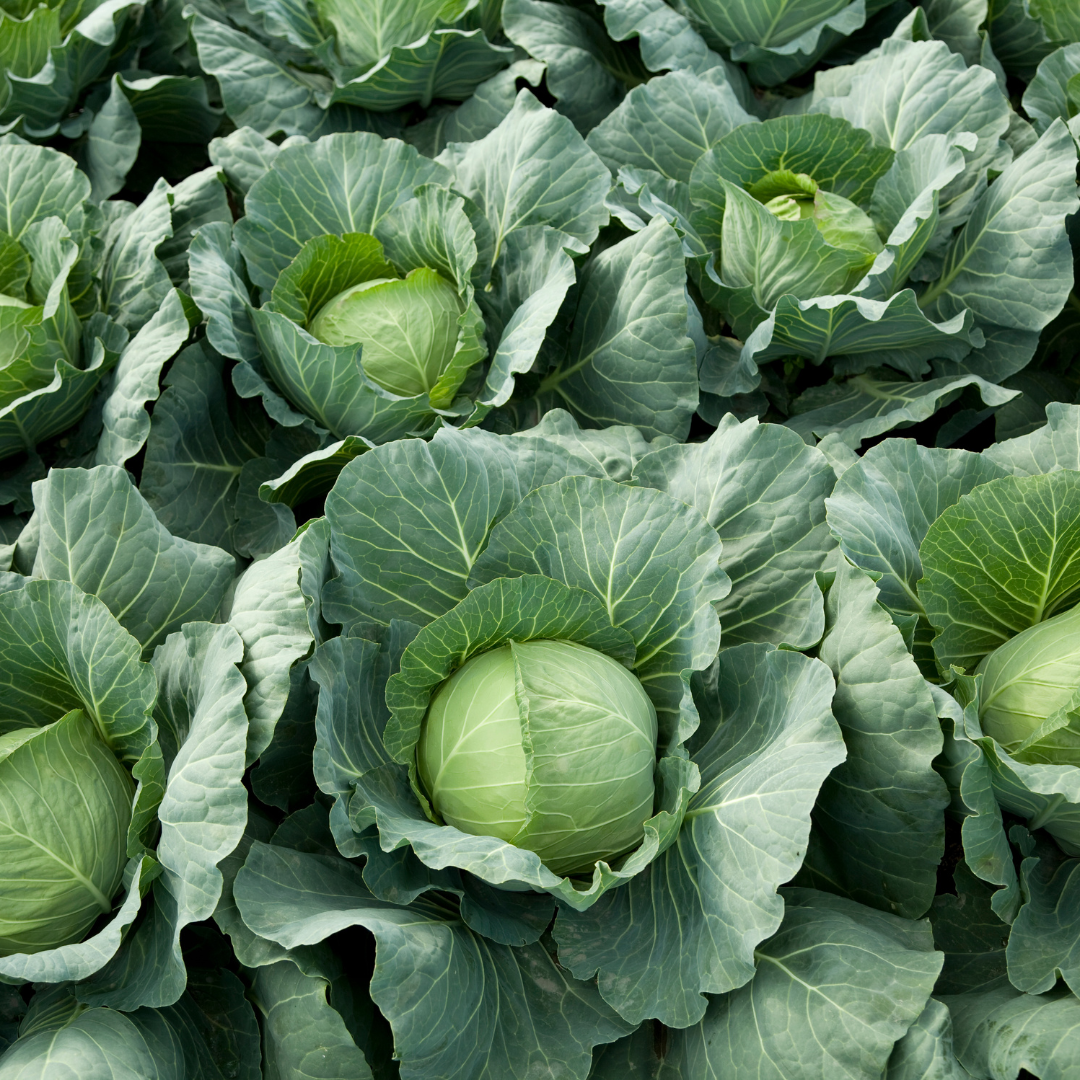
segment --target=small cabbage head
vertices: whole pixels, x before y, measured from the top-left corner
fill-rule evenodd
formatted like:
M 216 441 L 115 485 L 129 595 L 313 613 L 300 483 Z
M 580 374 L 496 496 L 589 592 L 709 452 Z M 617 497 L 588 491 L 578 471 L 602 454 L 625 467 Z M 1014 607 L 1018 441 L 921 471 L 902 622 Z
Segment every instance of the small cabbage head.
M 80 940 L 100 916 L 112 910 L 112 899 L 121 885 L 126 859 L 126 839 L 135 787 L 130 776 L 100 737 L 95 726 L 83 711 L 75 710 L 49 726 L 16 729 L 0 736 L 0 913 L 0 955 L 37 952 Z
M 982 729 L 1021 761 L 1080 765 L 1080 606 L 1028 628 L 985 657 L 976 670 L 984 676 L 979 700 Z
M 363 345 L 361 360 L 365 374 L 378 385 L 395 394 L 410 397 L 431 391 L 453 358 L 458 338 L 459 320 L 466 307 L 453 284 L 431 269 L 423 267 L 412 270 L 405 279 L 377 278 L 352 286 L 330 299 L 308 324 L 308 331 L 321 342 L 334 346 Z
M 442 685 L 431 700 L 416 750 L 419 777 L 436 813 L 448 824 L 472 834 L 494 836 L 536 853 L 550 870 L 561 875 L 590 871 L 598 859 L 610 860 L 637 845 L 644 836 L 643 824 L 653 814 L 657 721 L 655 708 L 636 677 L 613 658 L 583 645 L 563 641 L 539 640 L 511 643 L 472 657 Z
M 750 186 L 749 192 L 775 216 L 787 221 L 812 220 L 824 240 L 831 246 L 865 255 L 869 264 L 884 248 L 872 219 L 854 203 L 844 197 L 825 191 L 809 175 L 784 169 L 771 172 Z

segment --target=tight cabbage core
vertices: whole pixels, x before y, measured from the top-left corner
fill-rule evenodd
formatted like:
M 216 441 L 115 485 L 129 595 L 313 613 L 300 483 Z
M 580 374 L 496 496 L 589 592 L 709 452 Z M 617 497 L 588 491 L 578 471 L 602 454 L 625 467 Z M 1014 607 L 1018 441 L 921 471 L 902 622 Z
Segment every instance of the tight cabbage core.
M 451 362 L 458 342 L 458 321 L 465 308 L 455 286 L 431 269 L 419 268 L 411 271 L 405 279 L 379 278 L 357 284 L 335 296 L 320 309 L 308 326 L 309 332 L 319 340 L 332 346 L 363 345 L 361 360 L 364 372 L 374 383 L 393 393 L 410 397 L 430 391 Z
M 45 728 L 19 728 L 0 737 L 0 866 L 0 956 L 36 952 L 80 940 L 100 916 L 109 912 L 123 876 L 134 786 L 130 776 L 98 735 L 95 726 L 85 714 L 77 710 Z
M 984 676 L 980 696 L 980 719 L 984 732 L 1023 761 L 1080 765 L 1080 606 L 1025 630 L 988 655 L 976 669 Z
M 600 859 L 609 860 L 637 845 L 644 836 L 643 825 L 653 812 L 657 721 L 655 709 L 637 679 L 614 659 L 587 647 L 563 641 L 540 640 L 509 644 L 471 658 L 433 695 L 417 747 L 417 771 L 434 809 L 444 822 L 471 834 L 494 836 L 536 853 L 550 870 L 561 875 L 588 871 Z

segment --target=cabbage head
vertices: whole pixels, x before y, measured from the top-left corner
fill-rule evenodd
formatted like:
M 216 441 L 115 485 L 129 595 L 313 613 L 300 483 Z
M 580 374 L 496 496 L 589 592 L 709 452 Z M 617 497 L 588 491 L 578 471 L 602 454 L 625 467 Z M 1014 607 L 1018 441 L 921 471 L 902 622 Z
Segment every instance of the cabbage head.
M 985 657 L 976 670 L 984 676 L 980 698 L 980 718 L 983 730 L 1021 761 L 1080 765 L 1080 616 L 1080 606 L 1026 629 Z
M 6 870 L 0 880 L 0 955 L 37 952 L 79 940 L 99 917 L 110 912 L 127 862 L 126 841 L 135 788 L 133 781 L 82 710 L 74 710 L 46 727 L 22 727 L 0 736 L 0 861 Z
M 645 822 L 653 814 L 657 721 L 656 710 L 636 677 L 612 658 L 592 648 L 567 641 L 537 640 L 511 643 L 471 657 L 433 696 L 417 747 L 418 773 L 435 811 L 448 824 L 471 834 L 494 836 L 536 853 L 552 872 L 562 874 L 589 871 L 599 859 L 610 860 L 642 842 Z
M 417 267 L 403 279 L 378 277 L 359 283 L 337 294 L 318 311 L 308 327 L 314 337 L 332 346 L 363 345 L 363 368 L 369 379 L 390 392 L 405 397 L 431 392 L 451 363 L 457 346 L 459 321 L 466 307 L 455 286 L 427 267 Z

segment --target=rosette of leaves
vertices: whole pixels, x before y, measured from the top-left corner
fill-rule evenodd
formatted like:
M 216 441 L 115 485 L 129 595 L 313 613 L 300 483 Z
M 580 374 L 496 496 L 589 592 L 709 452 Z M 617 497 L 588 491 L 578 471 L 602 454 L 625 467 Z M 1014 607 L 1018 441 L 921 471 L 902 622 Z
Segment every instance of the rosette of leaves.
M 35 528 L 20 540 L 31 563 L 26 576 L 8 572 L 0 598 L 4 621 L 6 714 L 3 763 L 7 918 L 0 976 L 11 982 L 73 982 L 73 994 L 84 1004 L 125 1010 L 171 1005 L 183 995 L 187 978 L 179 938 L 185 927 L 211 915 L 224 881 L 217 866 L 240 840 L 246 815 L 243 777 L 249 731 L 245 701 L 244 640 L 233 626 L 210 624 L 236 574 L 234 558 L 224 550 L 175 538 L 160 524 L 123 469 L 101 465 L 93 469 L 55 469 L 35 487 Z M 50 882 L 49 888 L 24 884 L 32 878 Z
M 188 9 L 201 67 L 217 79 L 227 114 L 237 126 L 249 126 L 267 136 L 363 129 L 389 131 L 402 122 L 401 110 L 425 109 L 434 102 L 458 102 L 470 97 L 476 87 L 511 63 L 514 50 L 492 41 L 500 34 L 500 0 L 421 0 L 403 5 L 393 0 L 315 0 L 299 4 L 254 0 L 246 6 L 202 2 Z M 377 114 L 394 114 L 383 121 Z
M 31 3 L 14 0 L 0 8 L 0 131 L 14 131 L 31 140 L 48 140 L 74 154 L 92 181 L 96 200 L 120 191 L 142 148 L 153 174 L 148 181 L 140 177 L 137 184 L 145 191 L 163 171 L 175 180 L 206 163 L 205 146 L 220 124 L 222 112 L 210 104 L 206 82 L 188 50 L 186 29 L 172 0 L 157 0 L 149 6 L 140 0 L 106 0 L 102 2 Z
M 976 453 L 919 447 L 911 441 L 887 440 L 845 471 L 828 502 L 828 520 L 848 558 L 878 577 L 882 600 L 906 634 L 924 674 L 939 684 L 933 693 L 947 732 L 942 771 L 952 790 L 954 811 L 960 816 L 965 860 L 972 873 L 990 885 L 988 902 L 996 916 L 1013 926 L 1007 950 L 1008 976 L 1018 990 L 1039 994 L 1053 987 L 1060 969 L 1079 987 L 1069 956 L 1076 947 L 1077 894 L 1074 885 L 1080 839 L 1080 773 L 1076 764 L 1076 681 L 1077 513 L 1079 408 L 1053 403 L 1043 428 Z M 1026 825 L 1002 826 L 1004 811 Z
M 805 853 L 812 805 L 826 775 L 844 756 L 843 740 L 829 707 L 835 685 L 827 664 L 775 643 L 819 641 L 826 618 L 815 572 L 832 548 L 820 512 L 834 475 L 823 456 L 785 428 L 730 422 L 705 445 L 648 444 L 634 428 L 580 429 L 566 413 L 552 413 L 537 428 L 513 436 L 444 427 L 429 441 L 401 440 L 371 449 L 345 467 L 326 501 L 326 519 L 312 522 L 298 539 L 301 585 L 315 647 L 308 669 L 317 689 L 314 777 L 332 804 L 297 812 L 270 840 L 256 833 L 219 924 L 273 983 L 296 962 L 305 976 L 331 978 L 321 943 L 347 926 L 362 926 L 376 938 L 373 1002 L 393 1030 L 395 1053 L 415 1074 L 433 1077 L 505 1062 L 511 1076 L 541 1053 L 575 1077 L 589 1072 L 589 1047 L 613 1041 L 650 1016 L 679 1028 L 701 1020 L 709 994 L 743 986 L 754 974 L 757 945 L 776 930 L 784 913 L 777 887 L 796 872 Z M 604 653 L 644 687 L 659 718 L 654 812 L 632 850 L 568 876 L 556 874 L 530 849 L 433 820 L 415 764 L 415 745 L 432 693 L 463 664 L 506 643 L 562 638 Z M 461 1038 L 435 1043 L 428 1035 L 448 1008 Z M 279 726 L 269 755 L 301 744 Z M 426 975 L 401 992 L 403 972 L 419 965 Z M 732 625 L 730 646 L 717 656 L 721 621 Z M 484 978 L 463 978 L 479 961 Z M 293 973 L 273 995 L 296 985 Z
M 649 435 L 685 437 L 696 400 L 695 352 L 687 332 L 684 261 L 676 232 L 659 217 L 639 233 L 587 255 L 607 219 L 608 172 L 569 122 L 522 90 L 509 114 L 490 135 L 470 144 L 453 144 L 432 162 L 404 143 L 368 133 L 329 136 L 276 149 L 252 132 L 239 132 L 214 148 L 217 162 L 246 191 L 244 217 L 231 229 L 219 224 L 201 230 L 191 247 L 192 294 L 208 318 L 207 339 L 222 354 L 240 361 L 231 378 L 241 396 L 260 397 L 277 425 L 315 433 L 315 455 L 332 455 L 429 429 L 437 422 L 476 424 L 497 409 L 505 426 L 523 426 L 554 405 L 568 408 L 588 424 L 632 422 Z M 246 147 L 271 147 L 265 171 L 246 169 Z M 346 335 L 348 321 L 360 337 Z
M 1060 312 L 1069 294 L 1072 259 L 1065 222 L 1075 208 L 1075 144 L 1063 124 L 1048 122 L 1041 134 L 1027 129 L 1015 150 L 1001 140 L 1016 125 L 991 70 L 966 65 L 941 42 L 911 40 L 910 19 L 878 49 L 854 64 L 818 73 L 813 92 L 791 103 L 791 114 L 760 122 L 728 106 L 738 95 L 721 68 L 671 73 L 635 89 L 589 136 L 589 143 L 618 175 L 617 214 L 631 229 L 657 211 L 676 224 L 684 239 L 704 323 L 699 348 L 703 391 L 753 409 L 775 408 L 806 438 L 837 431 L 851 445 L 890 428 L 926 419 L 968 387 L 988 406 L 1000 406 L 1014 394 L 998 387 L 1030 361 L 1043 328 Z
M 0 503 L 15 503 L 19 513 L 29 509 L 29 482 L 44 474 L 45 466 L 67 457 L 120 465 L 140 449 L 150 427 L 144 404 L 157 398 L 161 367 L 187 340 L 196 313 L 179 288 L 187 285 L 187 240 L 200 223 L 229 218 L 225 190 L 213 169 L 193 174 L 174 188 L 161 179 L 139 206 L 119 201 L 95 205 L 89 180 L 68 156 L 9 135 L 0 140 L 0 167 L 4 180 L 0 204 L 4 230 L 0 235 L 3 250 L 0 319 L 4 356 L 0 409 L 0 455 L 15 469 L 0 489 Z M 79 424 L 93 402 L 91 417 Z

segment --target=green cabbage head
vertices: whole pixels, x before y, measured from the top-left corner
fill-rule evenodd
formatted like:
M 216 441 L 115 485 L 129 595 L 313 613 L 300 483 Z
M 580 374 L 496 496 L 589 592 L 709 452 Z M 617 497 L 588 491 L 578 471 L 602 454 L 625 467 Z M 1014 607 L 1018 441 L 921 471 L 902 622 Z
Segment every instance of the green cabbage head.
M 417 765 L 421 781 L 435 811 L 448 824 L 472 834 L 494 836 L 536 853 L 552 872 L 562 875 L 591 870 L 597 860 L 609 860 L 639 844 L 644 835 L 643 823 L 653 815 L 657 728 L 656 710 L 636 677 L 610 656 L 582 645 L 554 639 L 511 643 L 471 657 L 433 696 L 417 746 Z
M 333 297 L 317 313 L 307 328 L 321 342 L 334 346 L 362 344 L 362 363 L 365 374 L 380 387 L 402 396 L 415 396 L 431 390 L 452 360 L 458 340 L 459 320 L 465 308 L 455 286 L 431 269 L 422 266 L 411 271 L 405 279 L 377 278 L 356 284 Z
M 134 792 L 134 783 L 84 712 L 76 709 L 48 726 L 20 728 L 0 736 L 0 916 L 0 956 L 37 952 L 80 940 L 98 918 L 112 910 L 112 899 L 120 887 L 127 858 L 126 841 Z
M 980 697 L 980 718 L 983 730 L 1017 758 L 1025 762 L 1080 765 L 1080 606 L 1026 629 L 983 659 L 976 671 L 984 676 Z

